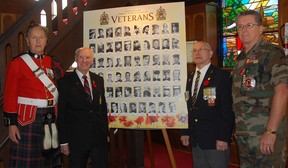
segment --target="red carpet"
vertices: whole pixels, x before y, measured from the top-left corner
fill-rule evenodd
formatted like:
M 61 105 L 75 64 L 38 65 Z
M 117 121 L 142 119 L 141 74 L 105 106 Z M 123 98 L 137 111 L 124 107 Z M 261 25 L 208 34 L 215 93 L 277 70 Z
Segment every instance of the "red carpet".
M 155 168 L 170 168 L 173 166 L 171 166 L 169 158 L 168 153 L 165 146 L 163 145 L 156 144 L 152 144 L 152 148 L 154 157 L 154 164 Z M 186 151 L 181 151 L 177 149 L 172 149 L 177 168 L 189 168 L 193 167 L 192 164 L 192 158 L 191 153 L 185 152 Z M 145 156 L 144 160 L 145 168 L 147 168 L 151 167 L 150 165 L 150 161 L 148 149 L 149 148 L 145 148 L 144 153 L 145 151 Z M 229 168 L 240 168 L 238 167 L 240 166 L 231 164 L 230 163 Z

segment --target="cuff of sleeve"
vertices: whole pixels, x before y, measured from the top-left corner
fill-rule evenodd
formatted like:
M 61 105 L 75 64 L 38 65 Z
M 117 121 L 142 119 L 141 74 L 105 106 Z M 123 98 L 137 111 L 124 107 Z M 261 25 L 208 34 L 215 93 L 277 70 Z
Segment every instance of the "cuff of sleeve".
M 7 127 L 11 125 L 17 125 L 17 113 L 10 113 L 5 112 L 3 113 L 4 125 Z
M 64 146 L 68 145 L 68 143 L 63 143 L 65 144 L 60 144 L 61 147 Z

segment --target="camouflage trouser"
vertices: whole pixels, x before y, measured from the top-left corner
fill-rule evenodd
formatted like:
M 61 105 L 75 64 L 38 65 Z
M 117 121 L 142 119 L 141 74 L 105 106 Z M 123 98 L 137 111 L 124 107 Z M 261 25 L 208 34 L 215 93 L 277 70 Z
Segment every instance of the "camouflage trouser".
M 260 150 L 259 141 L 260 137 L 258 136 L 248 137 L 236 136 L 240 160 L 240 167 L 243 168 L 285 168 L 286 160 L 286 139 L 277 135 L 277 138 L 274 147 L 275 150 L 273 154 L 269 155 L 262 154 Z

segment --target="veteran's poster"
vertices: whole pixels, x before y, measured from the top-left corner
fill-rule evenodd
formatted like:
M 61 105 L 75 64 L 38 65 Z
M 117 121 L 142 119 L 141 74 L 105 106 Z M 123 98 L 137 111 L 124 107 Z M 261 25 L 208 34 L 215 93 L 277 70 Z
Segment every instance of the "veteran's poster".
M 109 124 L 110 128 L 188 128 L 188 118 L 184 92 L 185 92 L 187 72 L 185 23 L 185 10 L 183 2 L 171 3 L 115 8 L 90 11 L 84 12 L 84 46 L 90 48 L 94 53 L 94 63 L 90 70 L 95 73 L 103 77 L 105 82 L 105 89 L 108 111 Z

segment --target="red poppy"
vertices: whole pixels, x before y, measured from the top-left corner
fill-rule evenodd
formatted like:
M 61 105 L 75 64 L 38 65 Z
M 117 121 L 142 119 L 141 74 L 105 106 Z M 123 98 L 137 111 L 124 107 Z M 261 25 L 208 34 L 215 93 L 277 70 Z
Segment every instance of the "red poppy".
M 169 116 L 165 116 L 161 117 L 162 124 L 163 123 L 164 123 L 168 121 L 169 120 Z
M 209 82 L 209 80 L 205 80 L 203 83 L 204 86 L 208 86 Z
M 108 121 L 109 123 L 112 122 L 116 121 L 117 116 L 113 116 L 109 115 L 108 117 Z
M 143 116 L 139 116 L 135 121 L 138 125 L 141 125 L 143 123 L 144 119 L 144 117 Z
M 162 122 L 163 123 L 168 127 L 173 127 L 175 124 L 175 117 L 171 116 L 164 116 L 161 118 Z
M 92 84 L 93 88 L 96 88 L 97 86 L 95 82 L 96 81 L 92 81 Z
M 149 117 L 151 120 L 151 122 L 157 122 L 158 120 L 158 116 L 149 116 Z
M 119 119 L 120 123 L 123 122 L 127 121 L 126 120 L 126 116 L 120 116 Z
M 124 120 L 123 125 L 127 127 L 131 127 L 134 123 L 131 121 L 125 121 Z
M 174 127 L 175 123 L 175 118 L 171 118 L 167 123 L 166 121 L 166 126 L 169 127 Z
M 153 125 L 151 124 L 158 121 L 158 116 L 148 116 L 147 118 L 146 116 L 145 124 L 148 125 Z

